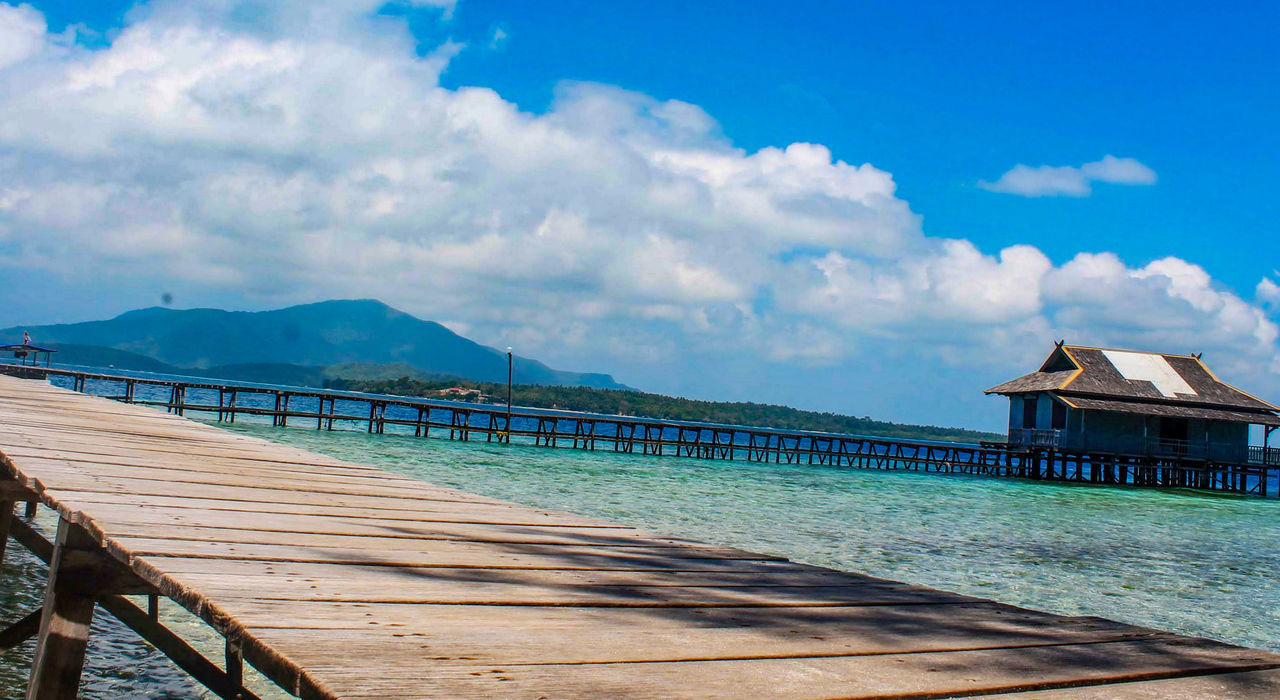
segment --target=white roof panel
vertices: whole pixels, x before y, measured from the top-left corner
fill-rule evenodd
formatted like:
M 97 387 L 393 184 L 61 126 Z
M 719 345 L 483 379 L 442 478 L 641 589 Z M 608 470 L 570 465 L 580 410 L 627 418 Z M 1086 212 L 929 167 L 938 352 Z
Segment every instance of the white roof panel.
M 1104 349 L 1103 353 L 1124 379 L 1139 381 L 1149 381 L 1166 397 L 1174 398 L 1178 395 L 1198 396 L 1197 392 L 1182 378 L 1163 356 L 1154 354 Z

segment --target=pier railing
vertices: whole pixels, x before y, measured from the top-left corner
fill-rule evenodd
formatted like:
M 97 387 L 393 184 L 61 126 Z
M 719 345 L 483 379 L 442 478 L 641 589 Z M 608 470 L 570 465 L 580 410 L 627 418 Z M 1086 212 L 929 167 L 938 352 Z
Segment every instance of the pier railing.
M 1280 447 L 1248 446 L 1248 461 L 1254 464 L 1280 466 Z
M 1213 442 L 1202 442 L 1162 438 L 1148 438 L 1147 443 L 1147 452 L 1154 455 L 1201 459 L 1211 459 L 1235 462 L 1254 462 L 1248 445 Z M 1263 463 L 1260 459 L 1255 463 Z
M 1200 456 L 1109 453 L 1042 444 L 965 444 L 640 418 L 520 407 L 508 412 L 505 405 L 491 405 L 296 387 L 207 381 L 161 375 L 142 376 L 53 368 L 0 365 L 0 372 L 48 379 L 57 385 L 126 402 L 154 406 L 181 415 L 197 413 L 230 423 L 246 416 L 279 427 L 306 427 L 317 430 L 362 429 L 375 434 L 391 433 L 415 437 L 534 445 L 633 454 L 850 468 L 923 471 L 1105 484 L 1188 488 L 1280 497 L 1280 464 L 1251 459 L 1223 460 Z M 1274 457 L 1275 449 L 1261 457 Z
M 1009 441 L 1012 445 L 1028 447 L 1058 447 L 1062 445 L 1062 430 L 1052 429 L 1024 429 L 1011 429 L 1009 433 Z

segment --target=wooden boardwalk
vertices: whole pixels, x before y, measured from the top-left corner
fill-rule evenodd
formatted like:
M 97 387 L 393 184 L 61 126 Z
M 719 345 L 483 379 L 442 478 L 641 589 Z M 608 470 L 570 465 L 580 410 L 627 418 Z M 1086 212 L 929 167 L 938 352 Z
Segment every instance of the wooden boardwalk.
M 181 416 L 187 413 L 234 423 L 239 416 L 271 421 L 272 426 L 310 428 L 317 430 L 362 429 L 378 434 L 390 432 L 422 438 L 533 444 L 546 447 L 715 460 L 729 460 L 860 469 L 905 470 L 1093 484 L 1194 489 L 1280 498 L 1280 448 L 1252 447 L 1236 461 L 1211 460 L 1191 455 L 1149 455 L 999 444 L 963 444 L 608 415 L 466 403 L 307 388 L 240 384 L 216 380 L 194 382 L 177 377 L 106 374 L 77 370 L 0 364 L 0 372 L 48 380 L 84 392 L 163 409 Z
M 223 697 L 254 697 L 240 688 L 241 663 L 249 663 L 288 691 L 309 698 L 511 697 L 843 697 L 922 698 L 1022 693 L 1021 697 L 1280 697 L 1280 655 L 1088 617 L 1062 617 L 864 575 L 840 572 L 485 498 L 201 425 L 175 415 L 55 388 L 43 382 L 0 377 L 0 527 L 52 564 L 43 614 L 2 610 L 3 624 L 23 620 L 0 635 L 7 645 L 39 627 L 30 698 L 73 698 L 94 605 L 124 621 Z M 156 616 L 123 596 L 141 594 L 169 599 L 198 616 L 227 639 L 225 659 L 207 660 L 163 627 Z M 14 513 L 14 501 L 29 500 L 57 510 L 61 524 L 52 543 Z

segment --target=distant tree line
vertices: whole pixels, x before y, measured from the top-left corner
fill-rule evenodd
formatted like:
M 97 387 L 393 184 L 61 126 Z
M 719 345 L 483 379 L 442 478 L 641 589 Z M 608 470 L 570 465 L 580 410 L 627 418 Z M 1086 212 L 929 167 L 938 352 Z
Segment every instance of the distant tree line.
M 918 439 L 960 441 L 999 440 L 1004 436 L 981 431 L 953 428 L 903 424 L 825 412 L 807 411 L 784 406 L 742 402 L 717 402 L 686 399 L 630 390 L 618 390 L 571 386 L 517 385 L 513 387 L 513 404 L 520 406 L 561 409 L 593 413 L 676 420 Z M 506 384 L 447 378 L 418 379 L 404 376 L 396 379 L 365 379 L 331 378 L 324 382 L 325 387 L 334 389 L 430 398 L 455 398 L 461 389 L 469 400 L 498 404 L 506 403 Z

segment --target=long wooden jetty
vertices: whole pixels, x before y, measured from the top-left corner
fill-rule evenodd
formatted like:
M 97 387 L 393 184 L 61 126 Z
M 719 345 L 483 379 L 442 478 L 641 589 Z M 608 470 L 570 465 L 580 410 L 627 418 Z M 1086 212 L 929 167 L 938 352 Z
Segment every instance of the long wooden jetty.
M 158 410 L 76 393 L 36 381 L 0 376 L 0 544 L 10 536 L 50 565 L 42 609 L 1 611 L 0 647 L 38 637 L 28 699 L 74 699 L 95 610 L 115 616 L 222 698 L 255 698 L 242 680 L 247 663 L 292 695 L 305 698 L 528 697 L 626 697 L 933 698 L 1028 692 L 1033 697 L 1273 697 L 1280 694 L 1280 655 L 1088 617 L 1063 617 L 908 584 L 837 571 L 486 498 L 218 429 Z M 225 639 L 224 654 L 211 660 L 163 622 L 160 605 L 180 605 Z M 54 509 L 57 530 L 46 532 L 14 511 L 20 501 Z
M 323 390 L 100 373 L 65 369 L 0 365 L 0 372 L 47 379 L 77 391 L 98 394 L 124 402 L 159 407 L 178 415 L 201 414 L 234 423 L 238 415 L 269 419 L 272 425 L 332 430 L 352 427 L 374 433 L 396 432 L 417 437 L 506 442 L 517 440 L 540 446 L 635 454 L 889 470 L 908 470 L 1079 483 L 1193 489 L 1280 498 L 1280 448 L 1253 448 L 1249 461 L 1235 462 L 1189 456 L 1161 456 L 988 443 L 967 444 L 675 421 L 499 406 Z

